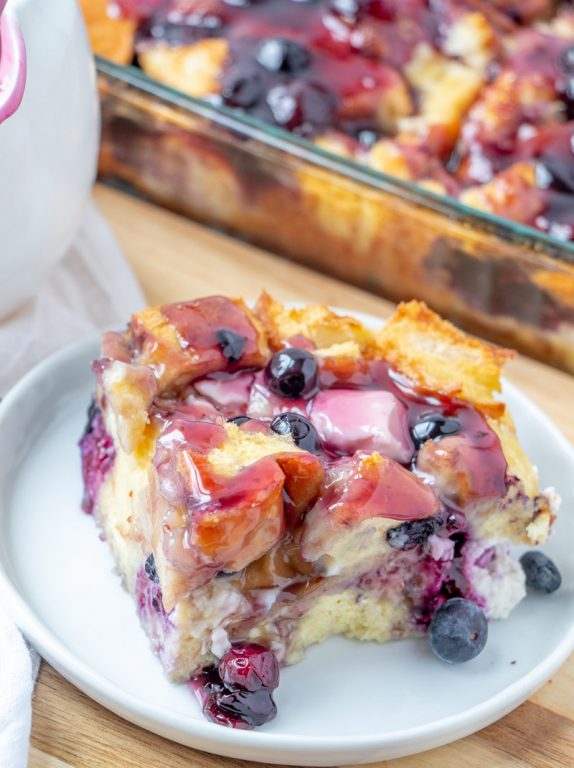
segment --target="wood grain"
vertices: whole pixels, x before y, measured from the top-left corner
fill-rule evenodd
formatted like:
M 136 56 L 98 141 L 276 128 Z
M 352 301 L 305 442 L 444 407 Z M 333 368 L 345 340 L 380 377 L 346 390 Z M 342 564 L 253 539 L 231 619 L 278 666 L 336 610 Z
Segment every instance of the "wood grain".
M 306 269 L 107 188 L 97 187 L 94 199 L 110 222 L 151 303 L 160 303 L 212 293 L 226 293 L 254 298 L 264 287 L 282 300 L 320 301 L 385 317 L 393 310 L 390 303 Z M 85 696 L 44 663 L 35 695 L 30 768 L 165 768 L 248 768 L 254 764 L 208 755 L 166 741 L 120 719 Z M 570 658 L 554 679 L 525 704 L 499 722 L 459 742 L 419 755 L 378 764 L 383 768 L 565 768 L 574 764 L 574 657 Z M 521 357 L 508 366 L 507 376 L 524 390 L 560 427 L 566 436 L 574 443 L 574 378 Z

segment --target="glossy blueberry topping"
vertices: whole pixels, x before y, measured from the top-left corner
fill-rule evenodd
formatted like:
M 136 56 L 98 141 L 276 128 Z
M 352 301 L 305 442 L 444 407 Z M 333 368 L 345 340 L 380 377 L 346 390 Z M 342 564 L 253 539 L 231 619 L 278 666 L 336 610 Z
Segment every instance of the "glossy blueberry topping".
M 308 50 L 296 41 L 284 38 L 277 37 L 268 39 L 262 42 L 257 53 L 257 60 L 260 65 L 270 72 L 277 73 L 296 74 L 304 70 L 309 66 L 311 58 Z
M 392 528 L 387 531 L 387 540 L 390 546 L 394 549 L 407 551 L 424 544 L 430 535 L 435 533 L 441 522 L 434 517 L 419 520 L 405 521 L 399 526 Z
M 269 649 L 254 643 L 235 643 L 223 657 L 217 667 L 210 667 L 192 678 L 190 683 L 201 703 L 205 716 L 213 722 L 235 728 L 252 728 L 262 725 L 275 717 L 277 710 L 271 694 L 279 682 L 279 667 L 276 657 Z
M 226 76 L 222 86 L 222 97 L 225 103 L 232 107 L 244 109 L 248 109 L 255 106 L 264 95 L 264 86 L 261 77 L 255 72 L 246 72 L 239 69 L 231 70 Z
M 299 414 L 290 412 L 286 412 L 275 417 L 271 423 L 271 429 L 276 433 L 282 435 L 290 435 L 293 439 L 296 445 L 303 450 L 313 453 L 317 453 L 320 448 L 320 442 L 318 434 L 312 423 L 305 417 Z
M 485 647 L 488 635 L 488 626 L 486 618 L 481 608 L 471 601 L 463 598 L 456 597 L 446 601 L 436 610 L 430 623 L 428 632 L 432 649 L 436 656 L 447 663 L 459 663 L 468 661 L 476 657 Z
M 218 702 L 220 709 L 229 714 L 243 720 L 251 726 L 260 726 L 273 719 L 277 713 L 277 709 L 271 693 L 268 689 L 264 688 L 255 692 L 251 693 L 240 690 L 235 690 L 220 696 Z
M 415 444 L 419 446 L 426 442 L 427 440 L 441 438 L 450 435 L 457 434 L 461 428 L 460 422 L 456 419 L 446 417 L 440 414 L 434 414 L 426 416 L 415 424 L 412 429 L 412 438 Z
M 154 583 L 159 584 L 159 576 L 156 569 L 154 556 L 152 552 L 148 557 L 145 562 L 144 566 L 145 572 L 148 578 Z
M 290 347 L 276 352 L 265 367 L 265 379 L 269 388 L 274 394 L 284 397 L 291 398 L 310 397 L 315 391 L 317 387 L 318 367 L 314 356 L 306 350 L 294 347 Z
M 237 643 L 222 658 L 218 667 L 219 676 L 226 686 L 240 688 L 245 691 L 254 692 L 264 688 L 274 690 L 279 684 L 279 665 L 273 652 L 266 647 L 253 643 L 241 644 Z
M 275 717 L 277 710 L 270 691 L 265 688 L 252 693 L 237 689 L 220 693 L 210 694 L 204 706 L 204 713 L 211 721 L 237 727 L 239 723 L 250 728 L 261 726 Z
M 224 328 L 216 330 L 216 338 L 224 356 L 230 363 L 235 363 L 240 360 L 244 350 L 247 339 L 243 336 L 228 328 Z
M 297 80 L 284 84 L 279 84 L 268 90 L 267 99 L 275 124 L 303 135 L 309 135 L 318 129 L 327 127 L 331 125 L 336 108 L 336 101 L 332 93 L 319 84 L 306 81 Z
M 529 551 L 520 557 L 520 562 L 526 577 L 526 583 L 527 587 L 536 591 L 547 593 L 551 593 L 555 591 L 560 587 L 562 579 L 559 571 L 553 561 L 541 552 L 535 551 Z

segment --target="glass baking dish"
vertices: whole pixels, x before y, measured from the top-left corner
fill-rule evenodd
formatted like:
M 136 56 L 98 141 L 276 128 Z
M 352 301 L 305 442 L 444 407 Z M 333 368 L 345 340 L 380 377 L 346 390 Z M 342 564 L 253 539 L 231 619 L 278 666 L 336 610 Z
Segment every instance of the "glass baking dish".
M 533 229 L 470 208 L 451 199 L 332 154 L 303 139 L 233 111 L 188 96 L 150 79 L 142 70 L 96 58 L 102 110 L 101 178 L 120 183 L 156 202 L 211 225 L 216 226 L 311 267 L 395 300 L 419 298 L 467 329 L 574 373 L 574 244 L 563 243 Z

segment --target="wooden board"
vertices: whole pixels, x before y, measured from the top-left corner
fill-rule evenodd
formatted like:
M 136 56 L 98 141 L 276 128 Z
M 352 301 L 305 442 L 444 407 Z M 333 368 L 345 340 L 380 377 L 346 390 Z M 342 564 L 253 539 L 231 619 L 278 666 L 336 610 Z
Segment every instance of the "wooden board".
M 392 304 L 300 267 L 107 188 L 99 187 L 95 193 L 96 201 L 112 225 L 151 303 L 160 303 L 214 293 L 228 293 L 254 299 L 263 287 L 282 300 L 317 301 L 372 313 L 384 317 L 392 311 Z M 182 768 L 194 765 L 200 768 L 248 768 L 254 764 L 208 755 L 176 745 L 128 723 L 94 703 L 44 663 L 35 695 L 30 768 Z M 555 678 L 528 702 L 496 724 L 457 743 L 413 757 L 379 764 L 388 768 L 565 768 L 574 765 L 574 657 L 570 659 Z M 508 366 L 507 375 L 557 423 L 569 439 L 574 442 L 574 378 L 521 357 Z

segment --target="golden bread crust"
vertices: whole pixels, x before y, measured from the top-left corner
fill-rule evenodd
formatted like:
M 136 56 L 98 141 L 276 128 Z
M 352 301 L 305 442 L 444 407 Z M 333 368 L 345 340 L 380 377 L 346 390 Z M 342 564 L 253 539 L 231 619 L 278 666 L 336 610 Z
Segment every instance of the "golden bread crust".
M 395 313 L 384 326 L 377 336 L 377 346 L 381 357 L 387 360 L 400 372 L 424 390 L 437 392 L 466 401 L 485 413 L 495 416 L 504 414 L 505 406 L 494 397 L 501 389 L 500 372 L 504 363 L 513 358 L 515 353 L 510 350 L 494 347 L 464 333 L 432 311 L 422 302 L 413 301 L 399 305 Z
M 220 80 L 224 65 L 229 53 L 229 48 L 226 40 L 219 38 L 207 38 L 189 46 L 176 47 L 160 46 L 154 47 L 139 54 L 139 61 L 147 74 L 174 88 L 178 89 L 194 97 L 200 98 L 219 92 L 221 85 Z
M 338 315 L 323 305 L 310 305 L 299 309 L 286 307 L 263 291 L 255 307 L 255 314 L 265 330 L 270 348 L 276 350 L 284 346 L 283 342 L 293 337 L 303 336 L 313 342 L 319 351 L 336 345 L 355 342 L 363 353 L 371 348 L 374 342 L 373 334 L 357 319 L 349 316 Z

